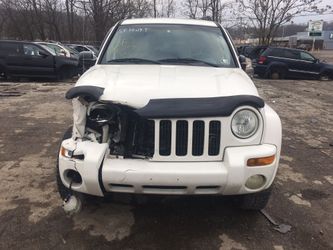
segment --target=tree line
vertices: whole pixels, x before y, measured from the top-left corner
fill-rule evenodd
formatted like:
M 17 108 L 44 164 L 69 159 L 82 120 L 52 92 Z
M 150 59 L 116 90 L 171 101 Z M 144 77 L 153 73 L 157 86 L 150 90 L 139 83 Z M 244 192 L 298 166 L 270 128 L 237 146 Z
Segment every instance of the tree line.
M 32 40 L 51 40 L 71 42 L 80 41 L 90 41 L 101 42 L 110 27 L 120 20 L 128 18 L 155 17 L 186 17 L 196 19 L 206 19 L 216 21 L 229 28 L 233 34 L 240 37 L 247 32 L 253 37 L 258 37 L 261 44 L 269 44 L 276 35 L 280 32 L 281 26 L 285 25 L 295 17 L 301 14 L 314 13 L 321 14 L 331 11 L 331 6 L 320 6 L 321 0 L 238 0 L 234 1 L 224 0 L 177 0 L 133 0 L 0 0 L 0 39 Z

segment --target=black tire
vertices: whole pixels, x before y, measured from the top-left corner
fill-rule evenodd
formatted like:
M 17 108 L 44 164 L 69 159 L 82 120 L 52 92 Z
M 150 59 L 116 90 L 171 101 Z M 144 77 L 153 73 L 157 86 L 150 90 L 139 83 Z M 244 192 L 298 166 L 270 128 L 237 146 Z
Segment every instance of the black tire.
M 269 75 L 271 79 L 277 80 L 278 79 L 284 79 L 285 75 L 285 73 L 283 69 L 272 68 L 270 71 Z
M 324 81 L 328 81 L 332 79 L 333 79 L 332 77 L 330 77 L 328 73 L 322 73 L 321 75 L 320 73 L 320 77 L 319 80 Z
M 70 194 L 74 194 L 79 197 L 80 197 L 81 200 L 85 200 L 84 199 L 86 195 L 82 193 L 77 193 L 79 192 L 72 191 L 63 184 L 60 176 L 59 167 L 59 159 L 57 156 L 56 174 L 56 179 L 58 190 L 60 196 L 63 200 L 67 198 L 69 195 Z M 62 139 L 61 142 L 64 140 L 71 138 L 72 134 L 72 127 L 69 127 L 64 134 Z M 60 143 L 58 152 L 60 151 L 61 143 Z
M 60 69 L 57 74 L 57 79 L 58 81 L 62 81 L 66 79 L 67 77 L 67 73 L 65 69 Z
M 261 192 L 243 195 L 239 197 L 239 205 L 241 209 L 248 210 L 262 210 L 267 204 L 269 200 L 271 193 L 271 188 L 268 188 L 268 189 L 261 191 Z
M 0 65 L 0 79 L 2 79 L 6 80 L 7 79 L 7 75 L 6 71 L 4 67 Z

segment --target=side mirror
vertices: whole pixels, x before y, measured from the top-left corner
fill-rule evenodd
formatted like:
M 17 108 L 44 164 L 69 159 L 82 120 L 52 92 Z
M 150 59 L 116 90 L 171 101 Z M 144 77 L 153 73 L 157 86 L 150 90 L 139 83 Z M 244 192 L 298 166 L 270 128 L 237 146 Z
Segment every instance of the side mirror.
M 47 53 L 43 51 L 40 51 L 38 52 L 39 56 L 40 56 L 44 58 L 49 56 L 49 54 L 47 54 Z
M 319 63 L 320 61 L 317 57 L 315 60 L 314 58 L 314 63 Z
M 246 58 L 244 55 L 240 55 L 239 57 L 239 61 L 241 65 L 241 67 L 245 72 L 246 70 L 246 65 L 247 67 Z

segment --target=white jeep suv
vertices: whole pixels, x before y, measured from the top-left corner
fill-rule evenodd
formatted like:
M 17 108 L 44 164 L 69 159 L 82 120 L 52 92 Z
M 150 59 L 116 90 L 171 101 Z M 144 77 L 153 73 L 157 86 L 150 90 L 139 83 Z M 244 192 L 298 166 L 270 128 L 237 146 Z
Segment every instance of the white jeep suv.
M 117 23 L 108 33 L 95 66 L 88 70 L 66 94 L 66 99 L 72 99 L 74 114 L 73 127 L 66 132 L 60 147 L 57 170 L 59 191 L 63 200 L 72 192 L 78 195 L 86 194 L 101 196 L 114 192 L 150 194 L 181 195 L 239 195 L 241 207 L 249 209 L 262 209 L 268 201 L 270 188 L 278 168 L 281 144 L 281 123 L 277 114 L 260 98 L 252 81 L 242 69 L 240 62 L 229 35 L 220 25 L 212 21 L 171 19 L 131 19 Z

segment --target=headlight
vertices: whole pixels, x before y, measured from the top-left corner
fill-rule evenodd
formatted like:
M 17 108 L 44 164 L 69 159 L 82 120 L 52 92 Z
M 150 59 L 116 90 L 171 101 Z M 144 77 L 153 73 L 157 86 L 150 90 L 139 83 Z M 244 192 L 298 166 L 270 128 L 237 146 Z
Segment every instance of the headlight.
M 88 118 L 89 120 L 98 124 L 103 125 L 113 119 L 115 113 L 113 111 L 112 107 L 107 104 L 100 103 L 96 103 L 94 104 L 88 108 L 87 113 Z
M 232 119 L 231 126 L 232 131 L 235 136 L 239 138 L 244 139 L 248 138 L 255 134 L 258 128 L 259 124 L 259 120 L 256 114 L 252 111 L 248 109 L 244 109 L 237 112 Z

